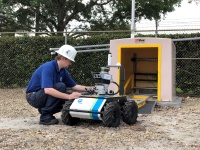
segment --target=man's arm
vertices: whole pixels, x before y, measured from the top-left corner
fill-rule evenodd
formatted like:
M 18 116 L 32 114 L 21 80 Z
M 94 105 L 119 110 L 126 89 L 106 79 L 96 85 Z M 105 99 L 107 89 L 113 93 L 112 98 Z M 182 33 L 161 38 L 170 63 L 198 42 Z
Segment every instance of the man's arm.
M 82 94 L 78 92 L 74 92 L 70 94 L 63 93 L 53 88 L 44 88 L 44 90 L 45 94 L 50 95 L 54 97 L 67 100 L 68 99 L 69 100 L 79 98 Z
M 73 87 L 71 88 L 76 91 L 85 92 L 90 89 L 94 89 L 94 87 L 92 86 L 88 86 L 78 85 L 78 84 Z

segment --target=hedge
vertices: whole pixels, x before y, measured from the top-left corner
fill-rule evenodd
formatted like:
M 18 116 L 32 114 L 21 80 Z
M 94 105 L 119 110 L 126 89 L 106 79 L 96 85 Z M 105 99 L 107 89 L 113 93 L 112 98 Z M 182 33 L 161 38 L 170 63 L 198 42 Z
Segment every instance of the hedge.
M 53 47 L 59 47 L 64 44 L 65 37 L 51 36 L 53 37 L 38 37 L 40 36 L 32 37 L 13 37 L 0 37 L 0 53 L 1 51 L 0 60 L 0 88 L 7 87 L 25 87 L 27 84 L 33 72 L 38 66 L 47 61 L 54 59 L 54 56 L 50 55 L 49 49 Z M 91 75 L 91 70 L 88 70 L 88 63 L 92 67 L 94 67 L 93 71 L 97 71 L 102 65 L 106 65 L 107 61 L 107 52 L 103 52 L 99 53 L 83 53 L 77 56 L 76 61 L 70 69 L 71 73 L 75 78 L 80 80 L 84 78 L 84 81 L 80 81 L 80 83 L 87 84 L 92 84 Z M 84 38 L 75 39 L 73 38 L 68 38 L 67 41 L 70 45 L 78 46 L 81 45 L 89 45 L 108 44 L 111 39 L 129 38 L 130 37 L 129 33 L 113 33 L 111 34 L 103 34 L 88 36 Z M 184 41 L 180 42 L 174 42 L 177 50 L 177 57 L 182 58 L 180 57 L 199 58 L 200 56 L 199 50 L 200 45 L 199 41 L 192 42 L 190 41 Z M 200 37 L 200 33 L 195 33 L 193 34 L 172 34 L 168 35 L 164 34 L 158 36 L 161 38 L 167 38 L 176 39 L 181 38 Z M 177 75 L 181 78 L 186 79 L 180 71 L 182 63 L 177 65 Z M 139 34 L 134 37 L 152 37 L 155 35 L 145 35 Z M 189 70 L 193 70 L 195 68 L 190 65 L 185 64 Z M 186 89 L 185 84 L 178 87 L 182 89 L 182 90 Z M 191 82 L 187 83 L 191 85 Z M 76 69 L 79 68 L 79 71 Z

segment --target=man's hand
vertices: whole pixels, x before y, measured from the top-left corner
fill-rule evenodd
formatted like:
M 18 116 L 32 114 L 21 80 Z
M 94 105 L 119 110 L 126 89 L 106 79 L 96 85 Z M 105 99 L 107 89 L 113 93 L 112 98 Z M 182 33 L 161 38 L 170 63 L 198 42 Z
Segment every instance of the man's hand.
M 82 97 L 82 94 L 78 92 L 73 92 L 73 93 L 69 95 L 69 100 L 75 99 L 80 97 L 81 95 Z
M 86 91 L 91 95 L 96 94 L 95 89 L 96 91 L 96 87 L 93 86 L 85 88 Z

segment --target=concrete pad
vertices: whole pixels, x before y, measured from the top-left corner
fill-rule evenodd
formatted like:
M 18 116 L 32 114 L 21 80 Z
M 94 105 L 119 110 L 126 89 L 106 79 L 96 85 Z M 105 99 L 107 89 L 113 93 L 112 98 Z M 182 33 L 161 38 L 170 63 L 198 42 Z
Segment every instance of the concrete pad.
M 180 108 L 181 107 L 182 97 L 178 97 L 173 101 L 171 101 L 167 102 L 169 101 L 157 102 L 156 105 L 163 107 L 171 107 Z

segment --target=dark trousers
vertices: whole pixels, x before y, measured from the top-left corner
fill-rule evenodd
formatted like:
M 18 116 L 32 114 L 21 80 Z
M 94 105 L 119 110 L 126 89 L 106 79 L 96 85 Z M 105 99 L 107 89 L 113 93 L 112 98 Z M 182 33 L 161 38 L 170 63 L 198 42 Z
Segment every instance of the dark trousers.
M 26 98 L 29 104 L 34 107 L 37 108 L 41 115 L 40 118 L 40 120 L 44 120 L 54 118 L 53 114 L 60 112 L 62 108 L 62 106 L 65 102 L 65 100 L 56 98 L 51 96 L 44 93 L 44 89 L 42 89 L 36 92 L 33 92 L 29 94 L 27 94 Z M 54 88 L 59 91 L 63 93 L 66 93 L 66 85 L 64 83 L 60 82 L 58 83 L 56 83 L 53 88 Z

